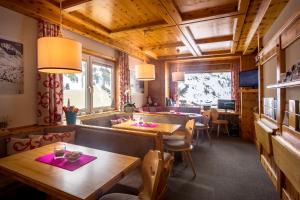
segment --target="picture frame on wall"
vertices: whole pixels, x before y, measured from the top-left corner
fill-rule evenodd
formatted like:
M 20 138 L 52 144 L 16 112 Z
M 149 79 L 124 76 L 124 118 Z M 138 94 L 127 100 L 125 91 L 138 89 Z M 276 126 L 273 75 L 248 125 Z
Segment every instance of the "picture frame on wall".
M 21 43 L 5 39 L 4 40 L 1 36 L 0 38 L 0 92 L 1 90 L 0 95 L 6 95 L 23 94 L 24 92 L 24 78 L 23 57 L 23 44 Z

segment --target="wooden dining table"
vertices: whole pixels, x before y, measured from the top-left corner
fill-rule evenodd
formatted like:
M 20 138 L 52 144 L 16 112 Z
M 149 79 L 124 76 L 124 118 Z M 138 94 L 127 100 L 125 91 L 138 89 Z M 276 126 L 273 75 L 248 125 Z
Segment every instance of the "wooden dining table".
M 61 144 L 65 144 L 68 151 L 79 151 L 84 154 L 97 157 L 96 159 L 82 166 L 74 171 L 70 171 L 34 160 L 39 157 L 53 152 L 54 147 L 59 144 L 55 143 L 6 157 L 0 159 L 0 172 L 5 174 L 10 175 L 20 181 L 48 194 L 50 197 L 54 197 L 59 199 L 82 200 L 98 199 L 102 194 L 106 192 L 115 184 L 131 171 L 139 166 L 141 162 L 140 158 L 133 157 L 105 151 L 90 148 L 67 143 L 60 143 Z
M 145 126 L 135 125 L 139 123 L 136 121 L 129 120 L 127 121 L 122 123 L 116 124 L 111 127 L 121 129 L 136 131 L 148 132 L 155 133 L 159 133 L 163 135 L 170 135 L 175 134 L 173 133 L 181 127 L 181 125 L 179 124 L 159 123 L 156 123 L 148 122 L 149 126 Z M 154 125 L 152 128 L 151 124 Z

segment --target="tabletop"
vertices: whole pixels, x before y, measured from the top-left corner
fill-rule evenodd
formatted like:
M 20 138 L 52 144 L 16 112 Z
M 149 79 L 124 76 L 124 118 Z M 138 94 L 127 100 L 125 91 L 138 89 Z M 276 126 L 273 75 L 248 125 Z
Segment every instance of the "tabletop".
M 138 131 L 142 131 L 154 133 L 160 133 L 163 135 L 172 135 L 175 131 L 179 129 L 181 125 L 179 124 L 158 123 L 152 123 L 157 125 L 155 127 L 151 127 L 135 126 L 132 124 L 138 123 L 129 119 L 128 121 L 118 124 L 111 126 L 114 128 L 130 130 Z
M 68 151 L 80 151 L 84 154 L 97 157 L 98 158 L 74 171 L 70 171 L 46 164 L 34 160 L 37 159 L 36 158 L 53 152 L 54 146 L 59 144 L 55 143 L 38 148 L 6 157 L 0 159 L 0 171 L 6 174 L 11 175 L 22 182 L 38 189 L 50 195 L 63 199 L 77 199 L 75 200 L 97 199 L 102 194 L 107 191 L 127 174 L 132 170 L 139 166 L 141 162 L 139 158 L 113 153 L 66 143 L 60 143 L 61 144 L 65 144 Z

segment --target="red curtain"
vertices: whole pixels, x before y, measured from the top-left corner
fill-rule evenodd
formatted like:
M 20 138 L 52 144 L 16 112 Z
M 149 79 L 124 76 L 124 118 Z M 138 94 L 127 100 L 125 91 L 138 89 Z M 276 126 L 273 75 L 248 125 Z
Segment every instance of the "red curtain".
M 38 80 L 37 93 L 37 121 L 39 125 L 45 125 L 56 124 L 62 120 L 62 116 L 63 112 L 62 108 L 63 104 L 63 76 L 60 74 L 38 73 L 37 80 Z M 43 21 L 39 21 L 38 28 L 39 26 L 39 37 L 51 36 L 52 37 L 58 36 L 59 32 L 59 26 Z
M 123 52 L 119 52 L 118 61 L 118 66 L 120 73 L 120 109 L 122 110 L 125 103 L 130 101 L 130 79 L 129 62 L 129 58 L 128 54 Z
M 231 95 L 232 99 L 236 101 L 236 111 L 239 111 L 240 109 L 240 101 L 239 84 L 239 67 L 240 67 L 238 63 L 233 63 L 231 66 Z

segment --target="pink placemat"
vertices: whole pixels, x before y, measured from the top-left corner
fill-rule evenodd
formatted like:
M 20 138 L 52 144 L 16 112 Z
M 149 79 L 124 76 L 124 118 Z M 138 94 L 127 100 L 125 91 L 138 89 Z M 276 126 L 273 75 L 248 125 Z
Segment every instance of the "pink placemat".
M 71 171 L 73 171 L 94 160 L 98 158 L 96 157 L 82 154 L 80 158 L 75 162 L 72 163 L 68 161 L 64 158 L 54 159 L 54 154 L 52 153 L 36 158 L 35 160 L 46 164 L 54 166 Z
M 131 126 L 141 127 L 148 128 L 153 128 L 157 127 L 157 124 L 153 123 L 149 124 L 143 123 L 145 124 L 133 123 L 135 124 L 131 124 Z

